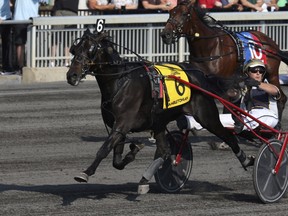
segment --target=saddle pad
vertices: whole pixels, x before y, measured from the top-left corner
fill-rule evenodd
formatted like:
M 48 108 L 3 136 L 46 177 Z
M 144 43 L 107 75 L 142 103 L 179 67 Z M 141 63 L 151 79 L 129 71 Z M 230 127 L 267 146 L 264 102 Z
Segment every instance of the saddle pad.
M 165 77 L 163 85 L 164 85 L 163 92 L 163 109 L 166 109 L 174 107 L 185 104 L 186 103 L 190 100 L 191 95 L 191 91 L 190 87 L 173 79 L 169 79 Z M 172 64 L 165 64 L 161 65 L 156 65 L 154 66 L 157 71 L 162 75 L 165 76 L 170 75 L 174 75 L 188 82 L 189 82 L 189 80 L 186 74 L 179 66 Z
M 242 41 L 244 54 L 244 60 L 245 60 L 244 64 L 245 64 L 251 59 L 258 59 L 262 60 L 266 65 L 266 55 L 263 51 L 262 53 L 262 49 L 258 48 L 259 46 L 261 47 L 262 45 L 260 40 L 254 35 L 249 32 L 239 32 L 241 33 L 236 33 L 236 34 L 241 41 Z

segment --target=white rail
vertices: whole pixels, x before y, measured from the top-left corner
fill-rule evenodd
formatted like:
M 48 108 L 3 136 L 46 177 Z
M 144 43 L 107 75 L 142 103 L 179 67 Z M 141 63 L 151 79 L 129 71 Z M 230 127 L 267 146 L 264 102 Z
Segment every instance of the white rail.
M 106 30 L 109 30 L 112 37 L 115 42 L 132 50 L 148 60 L 157 62 L 162 61 L 184 61 L 188 59 L 188 48 L 184 39 L 180 40 L 177 44 L 169 46 L 165 45 L 160 38 L 160 34 L 169 16 L 168 14 L 150 14 L 134 15 L 110 15 L 88 16 L 62 17 L 42 17 L 34 18 L 30 21 L 31 25 L 28 32 L 27 53 L 27 67 L 36 68 L 46 67 L 56 58 L 56 64 L 60 66 L 64 65 L 66 60 L 70 60 L 72 56 L 65 56 L 65 47 L 70 47 L 76 37 L 80 37 L 87 27 L 93 29 L 97 19 L 105 19 L 106 23 Z M 223 21 L 225 25 L 229 27 L 234 31 L 240 31 L 254 29 L 261 31 L 277 42 L 282 50 L 288 50 L 287 34 L 288 30 L 288 12 L 282 12 L 264 13 L 242 12 L 238 13 L 232 12 L 227 12 L 223 13 L 211 13 L 210 15 L 217 20 Z M 136 60 L 136 57 L 130 52 L 119 47 L 119 52 L 130 60 Z M 53 38 L 57 38 L 58 45 L 56 57 L 52 56 Z M 74 28 L 64 29 L 64 28 L 55 30 L 51 27 L 55 25 L 74 25 Z M 14 21 L 7 21 L 3 24 L 10 24 Z

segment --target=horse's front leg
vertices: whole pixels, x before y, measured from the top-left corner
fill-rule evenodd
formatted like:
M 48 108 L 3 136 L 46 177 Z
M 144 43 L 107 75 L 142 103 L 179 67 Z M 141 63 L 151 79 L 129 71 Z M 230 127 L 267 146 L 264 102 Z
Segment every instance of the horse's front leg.
M 124 148 L 124 143 L 122 144 L 116 145 L 114 149 L 113 160 L 113 167 L 117 168 L 115 169 L 123 170 L 127 164 L 128 164 L 134 161 L 137 153 L 145 146 L 143 143 L 141 143 L 134 141 L 129 145 L 130 151 L 125 155 L 124 159 L 122 159 L 122 155 Z
M 96 157 L 92 164 L 83 172 L 79 175 L 73 178 L 77 181 L 80 182 L 88 182 L 88 180 L 89 176 L 93 175 L 95 172 L 101 161 L 108 156 L 108 155 L 114 147 L 125 139 L 125 134 L 116 131 L 112 131 L 105 142 L 104 143 L 98 151 L 96 155 Z
M 170 156 L 170 149 L 165 139 L 165 131 L 163 130 L 164 131 L 156 132 L 154 130 L 154 136 L 156 140 L 156 151 L 155 155 L 156 155 L 155 159 L 150 165 L 144 173 L 139 183 L 138 190 L 138 194 L 144 194 L 148 193 L 149 189 L 149 185 L 148 183 L 167 158 Z

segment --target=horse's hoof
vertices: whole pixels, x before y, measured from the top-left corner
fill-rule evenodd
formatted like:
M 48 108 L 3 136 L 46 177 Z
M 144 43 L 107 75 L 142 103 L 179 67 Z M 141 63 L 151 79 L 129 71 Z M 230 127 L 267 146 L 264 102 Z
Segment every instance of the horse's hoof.
M 254 164 L 255 160 L 255 156 L 252 156 L 250 154 L 242 164 L 243 168 L 247 171 L 247 167 L 255 165 Z
M 82 183 L 83 182 L 87 183 L 88 181 L 89 176 L 85 173 L 83 172 L 84 173 L 79 173 L 81 174 L 75 177 L 74 176 L 74 180 L 76 180 L 78 182 Z
M 148 138 L 149 142 L 154 143 L 156 143 L 156 139 L 152 136 Z
M 225 142 L 223 142 L 221 143 L 217 146 L 219 150 L 230 150 L 229 144 L 228 146 Z
M 149 190 L 149 185 L 147 184 L 143 185 L 139 185 L 138 188 L 138 194 L 142 194 L 140 195 L 144 194 L 147 194 Z
M 123 170 L 125 167 L 126 166 L 122 163 L 119 164 L 113 163 L 113 167 L 119 170 Z

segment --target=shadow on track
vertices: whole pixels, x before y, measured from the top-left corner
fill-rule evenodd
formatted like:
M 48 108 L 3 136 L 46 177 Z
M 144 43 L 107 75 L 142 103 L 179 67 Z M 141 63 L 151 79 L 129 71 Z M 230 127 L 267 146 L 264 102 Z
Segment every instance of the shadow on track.
M 132 202 L 140 202 L 141 200 L 137 199 L 142 195 L 138 195 L 136 190 L 139 184 L 136 183 L 128 183 L 124 184 L 111 185 L 95 184 L 81 184 L 59 185 L 40 185 L 28 186 L 8 184 L 0 184 L 0 194 L 7 191 L 35 192 L 45 194 L 51 194 L 62 198 L 62 206 L 69 206 L 75 201 L 79 199 L 99 200 L 107 198 L 114 194 L 120 194 L 126 196 L 125 199 Z M 189 181 L 183 190 L 177 194 L 184 195 L 191 194 L 191 202 L 196 195 L 198 200 L 200 196 L 202 200 L 212 199 L 235 200 L 233 201 L 247 202 L 260 203 L 256 196 L 240 193 L 233 193 L 234 190 L 230 188 L 207 182 L 197 181 Z M 159 194 L 160 192 L 157 187 L 156 183 L 151 184 L 151 188 L 150 192 L 147 196 L 150 194 Z M 174 194 L 166 194 L 170 196 L 174 196 Z

